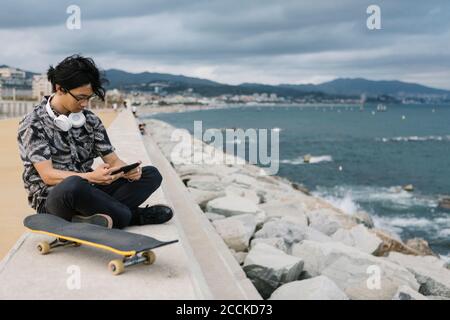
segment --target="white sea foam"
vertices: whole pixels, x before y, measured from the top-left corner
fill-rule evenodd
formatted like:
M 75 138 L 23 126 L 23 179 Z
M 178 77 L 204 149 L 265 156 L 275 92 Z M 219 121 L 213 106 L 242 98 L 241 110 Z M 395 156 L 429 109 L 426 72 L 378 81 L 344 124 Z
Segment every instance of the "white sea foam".
M 441 136 L 437 136 L 431 135 L 429 136 L 403 136 L 393 137 L 385 138 L 387 137 L 378 138 L 374 139 L 377 141 L 386 142 L 415 142 L 436 141 L 450 141 L 450 135 Z
M 407 209 L 419 206 L 435 208 L 438 200 L 428 196 L 420 195 L 404 191 L 400 186 L 390 187 L 348 186 L 338 186 L 340 187 L 328 188 L 319 187 L 312 193 L 348 214 L 352 215 L 358 211 L 362 210 L 363 203 L 372 202 L 381 202 L 385 205 L 394 209 L 399 208 L 407 212 Z M 411 214 L 380 215 L 369 211 L 376 227 L 387 231 L 400 239 L 400 236 L 405 229 L 414 230 L 426 231 L 430 238 L 448 238 L 450 235 L 450 215 L 437 212 L 431 217 L 418 217 Z
M 438 205 L 438 200 L 435 198 L 405 191 L 401 186 L 385 187 L 359 186 L 338 186 L 333 188 L 326 188 L 318 187 L 316 192 L 320 195 L 331 195 L 337 198 L 344 198 L 347 194 L 351 194 L 352 199 L 357 202 L 380 202 L 387 203 L 388 205 L 398 209 L 402 209 L 413 206 L 420 206 L 434 208 Z
M 352 196 L 351 192 L 349 192 L 342 198 L 337 197 L 328 195 L 329 196 L 322 196 L 318 195 L 324 200 L 335 207 L 339 208 L 341 210 L 345 213 L 351 215 L 355 214 L 357 211 L 361 209 L 359 205 L 355 202 Z

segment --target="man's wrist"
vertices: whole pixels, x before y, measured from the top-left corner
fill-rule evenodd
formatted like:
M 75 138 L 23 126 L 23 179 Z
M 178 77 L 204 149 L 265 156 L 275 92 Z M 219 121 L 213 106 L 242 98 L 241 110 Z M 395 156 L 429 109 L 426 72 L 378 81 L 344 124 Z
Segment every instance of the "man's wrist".
M 91 181 L 91 172 L 86 172 L 88 173 L 80 173 L 79 176 L 84 179 L 89 181 L 90 183 Z

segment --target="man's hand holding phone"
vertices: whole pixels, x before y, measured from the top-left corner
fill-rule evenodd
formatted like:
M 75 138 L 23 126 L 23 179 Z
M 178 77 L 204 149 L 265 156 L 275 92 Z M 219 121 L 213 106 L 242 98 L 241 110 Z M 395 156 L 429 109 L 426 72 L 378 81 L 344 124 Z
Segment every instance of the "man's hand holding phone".
M 120 178 L 124 177 L 124 173 L 122 172 L 118 172 L 120 173 L 113 174 L 114 168 L 110 168 L 109 164 L 104 163 L 104 164 L 99 165 L 95 170 L 86 174 L 86 178 L 87 178 L 89 182 L 96 184 L 104 185 L 108 185 Z
M 139 161 L 138 160 L 139 165 L 135 168 L 127 172 L 123 175 L 123 178 L 125 178 L 129 180 L 130 181 L 136 181 L 140 179 L 142 174 L 142 171 L 140 165 L 143 162 Z

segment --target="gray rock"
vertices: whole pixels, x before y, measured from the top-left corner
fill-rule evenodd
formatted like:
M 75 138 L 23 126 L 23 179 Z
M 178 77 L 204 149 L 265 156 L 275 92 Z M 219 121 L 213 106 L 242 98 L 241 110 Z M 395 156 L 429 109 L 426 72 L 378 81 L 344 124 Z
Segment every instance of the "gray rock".
M 387 258 L 387 259 L 407 268 L 411 272 L 414 274 L 420 285 L 420 289 L 419 292 L 426 296 L 430 295 L 446 297 L 450 298 L 450 270 L 445 268 L 445 262 L 433 256 L 418 256 L 406 255 L 392 251 Z
M 203 209 L 205 208 L 207 203 L 212 200 L 221 197 L 222 197 L 226 194 L 223 192 L 218 192 L 201 190 L 193 188 L 188 188 L 190 195 L 197 204 Z
M 284 239 L 280 237 L 276 237 L 272 238 L 255 238 L 251 241 L 250 248 L 252 248 L 256 245 L 260 243 L 264 243 L 268 245 L 272 246 L 286 253 L 288 252 Z
M 396 293 L 392 299 L 393 300 L 428 300 L 427 297 L 426 297 L 410 288 L 409 286 L 404 285 L 399 287 Z
M 295 244 L 292 249 L 292 255 L 300 257 L 305 261 L 304 270 L 311 276 L 325 275 L 336 283 L 339 288 L 345 292 L 350 299 L 377 299 L 390 300 L 401 285 L 407 285 L 415 290 L 419 290 L 419 285 L 412 274 L 405 268 L 382 258 L 376 257 L 340 243 L 335 243 L 327 242 L 321 243 L 305 240 L 299 244 Z
M 223 183 L 221 182 L 219 177 L 212 175 L 203 175 L 201 176 L 193 176 L 187 183 L 188 187 L 206 191 L 223 191 L 225 187 Z
M 214 221 L 212 222 L 218 233 L 222 238 L 228 247 L 238 252 L 247 250 L 249 245 L 249 241 L 251 237 L 252 237 L 256 227 L 256 219 L 254 215 L 248 214 L 244 214 L 246 215 L 241 215 Z
M 270 297 L 274 290 L 286 283 L 297 280 L 302 271 L 303 265 L 302 259 L 288 255 L 282 251 L 266 244 L 260 243 L 251 249 L 245 260 L 243 268 L 247 276 L 252 282 L 262 297 L 266 299 Z
M 443 197 L 439 202 L 438 207 L 445 210 L 450 210 L 450 197 Z
M 241 197 L 235 196 L 227 196 L 221 197 L 208 202 L 206 206 L 206 210 L 212 212 L 220 214 L 227 216 L 232 216 L 242 214 L 255 214 L 261 211 L 256 204 L 249 200 Z
M 212 222 L 212 221 L 219 220 L 227 218 L 226 217 L 222 215 L 210 212 L 205 212 L 206 217 Z
M 349 226 L 345 223 L 343 215 L 341 215 L 334 211 L 329 209 L 320 209 L 318 210 L 314 210 L 307 213 L 311 227 L 329 236 L 333 235 L 338 229 L 348 228 Z
M 422 255 L 432 255 L 438 257 L 432 250 L 429 245 L 427 241 L 421 238 L 411 238 L 413 239 L 408 239 L 406 242 L 406 246 L 410 247 L 418 252 Z
M 273 201 L 260 205 L 261 209 L 265 212 L 268 218 L 277 217 L 291 217 L 294 219 L 295 223 L 300 224 L 306 226 L 308 225 L 308 219 L 305 213 L 305 208 L 303 204 L 298 201 L 293 200 L 289 201 Z
M 324 276 L 319 276 L 317 277 L 300 281 L 294 281 L 283 285 L 273 292 L 269 300 L 349 300 L 345 293 L 331 280 Z
M 300 225 L 294 224 L 288 221 L 278 220 L 274 220 L 265 223 L 262 229 L 258 231 L 254 234 L 255 239 L 260 238 L 282 238 L 286 245 L 287 249 L 289 253 L 292 245 L 299 242 L 303 240 L 312 240 L 320 242 L 324 242 L 333 241 L 331 238 L 312 228 Z
M 243 265 L 244 262 L 246 257 L 248 254 L 248 252 L 237 252 L 232 249 L 230 249 L 232 253 L 232 254 L 236 260 L 240 265 Z
M 383 243 L 384 242 L 373 233 L 368 230 L 365 226 L 360 224 L 350 229 L 340 229 L 333 234 L 331 238 L 346 245 L 358 248 L 360 250 L 366 253 L 375 254 Z
M 248 189 L 232 185 L 225 187 L 225 192 L 227 196 L 236 196 L 245 198 L 252 201 L 253 203 L 258 204 L 260 203 L 260 198 L 255 190 Z
M 368 213 L 364 211 L 359 211 L 354 214 L 354 217 L 356 221 L 356 222 L 364 225 L 368 228 L 374 228 L 374 224 L 373 220 L 369 214 L 370 213 Z
M 224 177 L 223 181 L 228 184 L 233 184 L 237 186 L 247 188 L 251 188 L 256 186 L 259 184 L 256 178 L 254 178 L 251 176 L 245 174 L 239 173 L 235 173 Z

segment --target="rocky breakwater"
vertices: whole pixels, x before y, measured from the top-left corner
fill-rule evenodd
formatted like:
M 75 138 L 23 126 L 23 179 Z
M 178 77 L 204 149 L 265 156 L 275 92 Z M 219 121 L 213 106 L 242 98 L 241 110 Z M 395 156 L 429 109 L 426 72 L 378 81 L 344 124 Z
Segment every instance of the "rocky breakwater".
M 195 139 L 178 139 L 172 135 L 175 128 L 164 122 L 156 120 L 147 120 L 148 131 L 184 182 L 194 201 L 198 204 L 262 296 L 269 299 L 450 299 L 450 270 L 444 262 L 434 255 L 423 239 L 414 239 L 406 244 L 396 237 L 375 228 L 369 214 L 362 212 L 352 215 L 348 215 L 320 199 L 312 196 L 303 188 L 283 178 L 264 175 L 259 167 L 248 164 L 225 164 L 223 152 Z M 192 150 L 217 160 L 216 164 L 192 163 Z

